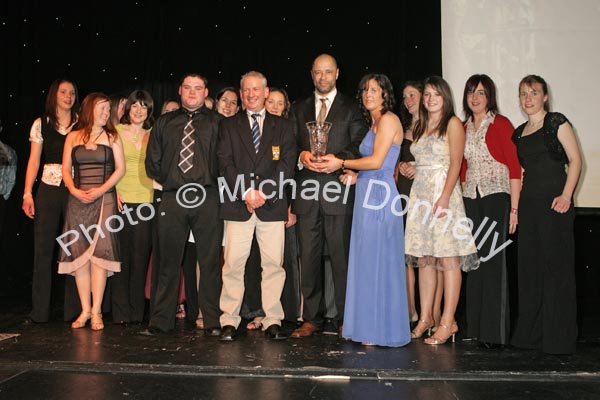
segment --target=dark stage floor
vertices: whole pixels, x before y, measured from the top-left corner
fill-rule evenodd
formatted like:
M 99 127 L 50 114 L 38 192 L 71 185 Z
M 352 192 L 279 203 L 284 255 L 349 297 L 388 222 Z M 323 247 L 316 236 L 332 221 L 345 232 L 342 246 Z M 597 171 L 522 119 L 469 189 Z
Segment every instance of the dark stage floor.
M 545 399 L 600 399 L 600 340 L 598 319 L 584 319 L 577 354 L 570 356 L 554 356 L 514 349 L 482 350 L 474 343 L 457 338 L 456 343 L 431 347 L 418 340 L 402 348 L 367 347 L 330 336 L 320 335 L 307 339 L 269 340 L 260 332 L 241 332 L 236 342 L 224 343 L 187 327 L 180 321 L 172 334 L 148 337 L 137 334 L 144 327 L 107 325 L 104 331 L 94 332 L 89 329 L 71 330 L 70 324 L 58 321 L 28 326 L 20 325 L 26 310 L 13 299 L 4 299 L 0 305 L 0 333 L 19 333 L 18 337 L 0 340 L 0 399 L 323 399 Z

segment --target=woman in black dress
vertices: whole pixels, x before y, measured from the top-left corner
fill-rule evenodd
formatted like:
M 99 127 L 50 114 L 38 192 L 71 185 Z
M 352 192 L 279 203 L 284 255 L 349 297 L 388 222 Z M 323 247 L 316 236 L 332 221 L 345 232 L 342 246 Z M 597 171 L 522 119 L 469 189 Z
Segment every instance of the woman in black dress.
M 528 116 L 528 121 L 517 128 L 513 135 L 521 164 L 524 170 L 523 183 L 519 203 L 518 271 L 518 317 L 511 343 L 518 348 L 539 349 L 546 353 L 557 354 L 571 354 L 575 352 L 577 338 L 573 224 L 575 215 L 572 200 L 573 193 L 577 184 L 582 164 L 580 152 L 572 126 L 566 117 L 559 113 L 549 112 L 547 84 L 543 78 L 535 75 L 528 75 L 521 80 L 519 87 L 520 106 Z
M 407 81 L 403 86 L 403 99 L 400 111 L 400 116 L 404 130 L 404 134 L 397 166 L 396 171 L 396 179 L 398 192 L 402 195 L 409 196 L 416 169 L 414 163 L 415 159 L 410 151 L 410 147 L 413 140 L 413 129 L 419 118 L 419 107 L 421 100 L 423 88 L 422 83 L 417 81 Z M 411 325 L 417 322 L 419 318 L 416 308 L 415 293 L 415 270 L 411 267 L 406 267 L 406 278 L 409 313 Z M 406 218 L 403 218 L 404 226 L 406 226 Z M 440 308 L 438 307 L 438 317 L 441 313 Z M 406 207 L 405 203 L 402 208 Z

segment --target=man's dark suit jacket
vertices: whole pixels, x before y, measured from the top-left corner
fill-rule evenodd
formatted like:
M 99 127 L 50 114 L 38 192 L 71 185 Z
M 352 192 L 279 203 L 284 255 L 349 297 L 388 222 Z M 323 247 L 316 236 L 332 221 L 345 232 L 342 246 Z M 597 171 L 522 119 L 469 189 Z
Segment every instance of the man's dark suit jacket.
M 252 181 L 256 190 L 264 180 L 272 179 L 275 184 L 265 183 L 262 190 L 265 195 L 274 197 L 267 200 L 263 206 L 254 210 L 261 221 L 287 221 L 287 212 L 288 202 L 284 188 L 279 187 L 282 180 L 293 179 L 294 170 L 297 160 L 294 125 L 292 121 L 265 112 L 265 117 L 260 144 L 259 153 L 255 152 L 249 120 L 246 112 L 241 112 L 233 116 L 222 120 L 219 127 L 219 137 L 217 147 L 217 153 L 219 164 L 219 185 L 223 200 L 221 204 L 219 215 L 221 219 L 236 221 L 247 221 L 251 216 L 246 207 L 246 203 L 242 200 L 244 192 L 250 187 Z
M 360 112 L 358 105 L 352 98 L 344 95 L 338 91 L 326 118 L 326 122 L 331 122 L 332 126 L 329 135 L 326 153 L 332 154 L 341 159 L 355 159 L 360 157 L 359 147 L 361 142 L 368 131 L 368 127 Z M 292 204 L 292 212 L 301 215 L 307 213 L 313 200 L 300 197 L 303 181 L 312 180 L 319 182 L 319 199 L 324 215 L 341 215 L 352 214 L 354 203 L 354 184 L 350 189 L 347 203 L 343 204 L 345 187 L 337 201 L 326 201 L 323 197 L 323 187 L 329 182 L 335 182 L 340 184 L 339 177 L 341 169 L 330 174 L 318 173 L 311 171 L 306 167 L 296 172 L 297 192 Z M 303 151 L 310 151 L 310 142 L 308 129 L 305 124 L 316 119 L 315 110 L 315 97 L 312 95 L 305 99 L 294 103 L 292 110 L 292 118 L 296 121 L 298 154 Z M 310 183 L 307 187 L 314 187 Z

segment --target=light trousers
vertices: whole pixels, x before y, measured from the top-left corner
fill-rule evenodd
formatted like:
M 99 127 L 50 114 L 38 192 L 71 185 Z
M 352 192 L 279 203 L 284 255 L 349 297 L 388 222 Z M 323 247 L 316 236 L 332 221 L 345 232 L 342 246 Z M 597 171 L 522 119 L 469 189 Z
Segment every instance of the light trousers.
M 237 328 L 241 321 L 240 312 L 245 290 L 244 281 L 245 265 L 250 252 L 253 236 L 256 234 L 261 256 L 261 301 L 265 316 L 263 324 L 266 328 L 273 324 L 280 325 L 284 315 L 280 299 L 286 276 L 283 266 L 284 241 L 285 237 L 285 221 L 279 221 L 269 222 L 261 221 L 254 212 L 250 219 L 244 222 L 225 220 L 224 261 L 222 272 L 223 285 L 220 300 L 220 308 L 223 313 L 220 318 L 221 326 L 231 325 Z

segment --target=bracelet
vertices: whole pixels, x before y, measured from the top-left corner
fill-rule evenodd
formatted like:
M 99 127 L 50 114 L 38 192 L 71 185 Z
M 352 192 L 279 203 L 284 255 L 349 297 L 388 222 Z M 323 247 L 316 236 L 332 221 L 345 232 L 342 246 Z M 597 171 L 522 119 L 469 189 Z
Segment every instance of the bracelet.
M 31 192 L 26 192 L 25 194 L 24 192 L 23 199 L 25 199 L 31 197 L 33 197 Z
M 344 170 L 345 168 L 345 162 L 346 160 L 345 159 L 343 160 L 342 161 L 341 169 Z
M 518 209 L 516 208 L 511 208 L 511 211 L 509 211 L 513 214 L 518 215 Z

